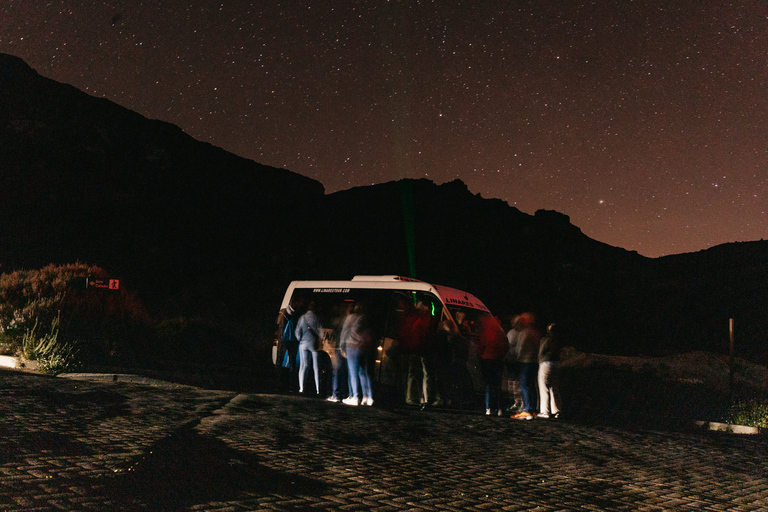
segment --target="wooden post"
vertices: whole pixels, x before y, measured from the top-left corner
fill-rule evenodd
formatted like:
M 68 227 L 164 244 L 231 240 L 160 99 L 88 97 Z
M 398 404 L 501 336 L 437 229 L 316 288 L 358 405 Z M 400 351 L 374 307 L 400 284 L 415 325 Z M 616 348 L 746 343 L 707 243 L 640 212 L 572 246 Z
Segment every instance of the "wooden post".
M 729 349 L 729 359 L 728 357 L 729 365 L 729 400 L 731 405 L 735 404 L 734 403 L 734 375 L 733 369 L 734 347 L 734 319 L 730 317 L 729 322 L 729 340 L 730 344 Z

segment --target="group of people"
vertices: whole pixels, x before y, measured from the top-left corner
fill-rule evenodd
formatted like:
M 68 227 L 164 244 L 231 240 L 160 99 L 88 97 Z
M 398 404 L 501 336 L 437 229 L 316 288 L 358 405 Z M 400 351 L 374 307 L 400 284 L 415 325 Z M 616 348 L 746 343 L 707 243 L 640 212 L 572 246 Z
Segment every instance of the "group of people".
M 311 366 L 314 375 L 315 393 L 320 396 L 322 388 L 320 355 L 323 350 L 331 357 L 333 376 L 332 384 L 333 390 L 327 400 L 333 402 L 342 402 L 348 405 L 373 405 L 373 391 L 370 370 L 374 352 L 372 329 L 368 318 L 361 303 L 350 303 L 344 313 L 335 319 L 332 334 L 327 334 L 316 311 L 315 301 L 310 301 L 306 307 L 306 312 L 299 316 L 292 305 L 281 311 L 277 321 L 281 335 L 278 353 L 277 369 L 278 373 L 277 378 L 280 383 L 281 366 L 288 366 L 290 383 L 298 382 L 298 393 L 305 394 L 306 375 Z
M 403 305 L 397 346 L 386 354 L 394 363 L 398 376 L 395 380 L 404 383 L 405 403 L 412 405 L 435 405 L 450 404 L 459 393 L 454 389 L 469 381 L 450 368 L 466 367 L 466 357 L 459 357 L 457 348 L 474 343 L 484 387 L 486 415 L 503 415 L 504 410 L 511 412 L 514 419 L 559 418 L 561 408 L 557 377 L 559 363 L 560 341 L 555 324 L 550 324 L 545 333 L 539 332 L 533 313 L 524 313 L 514 316 L 506 336 L 497 319 L 488 315 L 479 318 L 470 329 L 462 311 L 455 312 L 455 322 L 445 320 L 439 323 L 421 302 Z M 281 333 L 278 354 L 278 383 L 282 374 L 282 366 L 287 366 L 290 383 L 298 383 L 298 391 L 304 395 L 308 372 L 312 369 L 314 378 L 314 392 L 319 396 L 327 386 L 323 386 L 321 355 L 325 352 L 330 358 L 332 381 L 328 401 L 354 405 L 373 405 L 373 385 L 371 377 L 377 348 L 370 318 L 361 302 L 346 303 L 341 311 L 334 312 L 328 329 L 324 329 L 313 301 L 296 306 L 305 312 L 299 315 L 292 305 L 281 312 L 278 318 Z M 509 408 L 504 408 L 503 389 L 506 371 L 509 395 L 515 401 Z
M 544 335 L 537 329 L 534 315 L 528 312 L 512 317 L 511 328 L 507 333 L 509 351 L 505 362 L 515 401 L 511 409 L 513 413 L 512 419 L 530 420 L 534 417 L 543 418 L 559 418 L 561 410 L 561 402 L 558 384 L 558 373 L 560 357 L 561 341 L 556 324 L 549 324 Z M 492 412 L 487 409 L 487 415 Z

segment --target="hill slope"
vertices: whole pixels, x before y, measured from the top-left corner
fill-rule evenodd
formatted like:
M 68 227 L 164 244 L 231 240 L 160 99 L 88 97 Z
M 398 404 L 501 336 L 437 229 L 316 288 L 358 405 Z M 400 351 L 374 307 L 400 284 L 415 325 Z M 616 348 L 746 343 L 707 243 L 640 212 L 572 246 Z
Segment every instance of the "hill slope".
M 768 270 L 768 242 L 731 244 L 700 252 L 654 260 L 589 239 L 561 213 L 541 210 L 530 216 L 503 202 L 471 194 L 460 180 L 440 185 L 424 180 L 403 180 L 324 195 L 322 184 L 291 172 L 264 166 L 195 140 L 173 125 L 148 119 L 115 104 L 40 76 L 19 58 L 0 54 L 0 235 L 0 272 L 79 260 L 108 269 L 145 300 L 158 315 L 208 316 L 246 320 L 269 330 L 284 289 L 291 279 L 350 278 L 356 274 L 400 274 L 465 289 L 481 297 L 501 319 L 526 308 L 538 312 L 544 322 L 562 322 L 570 342 L 582 350 L 634 354 L 700 349 L 728 351 L 727 318 L 736 317 L 738 350 L 748 356 L 765 359 Z

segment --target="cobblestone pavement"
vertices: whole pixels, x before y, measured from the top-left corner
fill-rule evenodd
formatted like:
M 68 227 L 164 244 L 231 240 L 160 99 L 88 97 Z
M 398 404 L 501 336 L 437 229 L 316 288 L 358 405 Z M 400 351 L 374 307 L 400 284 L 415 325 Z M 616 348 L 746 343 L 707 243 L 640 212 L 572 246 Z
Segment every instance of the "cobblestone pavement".
M 768 479 L 765 438 L 717 433 L 660 431 L 553 420 L 520 421 L 472 414 L 399 408 L 357 407 L 294 396 L 212 391 L 189 387 L 77 381 L 0 370 L 0 510 L 430 510 L 739 510 L 768 510 Z

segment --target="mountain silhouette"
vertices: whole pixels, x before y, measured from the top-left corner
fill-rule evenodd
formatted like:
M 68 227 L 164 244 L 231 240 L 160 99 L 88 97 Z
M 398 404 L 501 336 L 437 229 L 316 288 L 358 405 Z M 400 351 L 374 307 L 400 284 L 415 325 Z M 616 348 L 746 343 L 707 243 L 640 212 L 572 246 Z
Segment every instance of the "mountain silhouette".
M 102 267 L 122 281 L 159 315 L 209 315 L 244 321 L 262 337 L 269 337 L 285 286 L 294 279 L 348 279 L 357 274 L 396 274 L 464 289 L 478 296 L 503 320 L 513 313 L 532 309 L 543 321 L 561 323 L 569 343 L 583 350 L 625 354 L 659 354 L 697 349 L 728 353 L 728 318 L 735 318 L 737 353 L 756 360 L 768 362 L 765 349 L 768 276 L 768 241 L 727 244 L 698 252 L 653 259 L 588 238 L 561 213 L 544 210 L 528 215 L 502 201 L 472 194 L 461 180 L 439 185 L 427 180 L 402 180 L 326 194 L 321 183 L 290 171 L 262 165 L 193 139 L 174 125 L 144 117 L 113 103 L 40 76 L 19 57 L 0 55 L 0 272 L 80 261 Z

